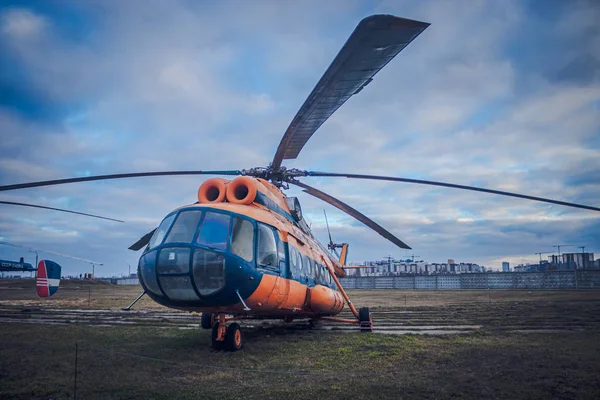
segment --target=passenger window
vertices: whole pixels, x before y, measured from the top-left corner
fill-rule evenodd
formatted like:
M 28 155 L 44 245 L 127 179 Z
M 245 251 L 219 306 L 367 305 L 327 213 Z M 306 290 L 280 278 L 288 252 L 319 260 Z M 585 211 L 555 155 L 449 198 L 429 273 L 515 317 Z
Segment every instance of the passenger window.
M 278 235 L 277 231 L 275 231 L 274 230 L 277 241 L 277 248 L 278 254 L 279 266 L 281 270 L 285 270 L 286 266 L 286 262 L 285 245 L 283 241 Z
M 227 242 L 229 235 L 230 216 L 225 214 L 206 212 L 202 225 L 200 233 L 197 240 L 198 244 L 204 245 L 221 250 L 225 250 L 227 246 Z
M 201 210 L 195 210 L 191 211 L 184 211 L 180 212 L 164 243 L 180 242 L 191 243 L 198 227 L 198 225 L 202 212 Z
M 298 265 L 298 258 L 296 255 L 296 248 L 288 245 L 290 250 L 290 263 L 295 270 Z
M 155 247 L 161 244 L 171 225 L 176 215 L 176 213 L 165 218 L 160 225 L 156 230 L 151 239 L 148 246 L 148 249 Z
M 260 266 L 275 268 L 278 268 L 277 259 L 277 246 L 273 230 L 268 226 L 258 223 L 258 238 L 257 261 Z
M 303 261 L 301 253 L 297 250 L 296 251 L 296 257 L 299 271 L 302 272 L 303 268 Z
M 254 226 L 250 221 L 236 217 L 234 220 L 232 235 L 231 248 L 232 253 L 239 256 L 243 259 L 250 262 L 253 261 L 254 231 Z
M 311 265 L 310 260 L 307 256 L 303 255 L 302 254 L 302 258 L 303 264 L 306 269 L 306 276 L 309 277 L 310 277 L 312 273 L 311 270 Z

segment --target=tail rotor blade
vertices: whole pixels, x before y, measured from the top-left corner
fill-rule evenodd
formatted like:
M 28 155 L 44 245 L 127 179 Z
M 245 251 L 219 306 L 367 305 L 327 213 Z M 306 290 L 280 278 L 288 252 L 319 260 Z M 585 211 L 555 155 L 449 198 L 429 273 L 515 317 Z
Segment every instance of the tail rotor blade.
M 324 211 L 324 215 L 326 223 L 326 225 L 328 233 L 330 244 L 331 244 L 335 243 L 333 242 L 330 230 L 326 213 L 325 208 Z

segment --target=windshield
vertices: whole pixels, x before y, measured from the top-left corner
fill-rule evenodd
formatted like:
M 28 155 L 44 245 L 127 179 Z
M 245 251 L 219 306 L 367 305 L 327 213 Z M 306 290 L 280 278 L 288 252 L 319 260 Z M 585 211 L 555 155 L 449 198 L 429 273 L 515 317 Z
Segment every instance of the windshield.
M 190 243 L 195 235 L 202 212 L 201 210 L 191 210 L 180 212 L 170 231 L 165 243 L 179 242 Z
M 230 216 L 225 214 L 206 212 L 197 241 L 198 244 L 221 250 L 226 250 L 228 238 L 229 236 Z
M 177 214 L 173 214 L 164 219 L 160 225 L 156 230 L 149 243 L 148 248 L 152 248 L 155 247 L 161 243 L 170 227 L 176 215 Z

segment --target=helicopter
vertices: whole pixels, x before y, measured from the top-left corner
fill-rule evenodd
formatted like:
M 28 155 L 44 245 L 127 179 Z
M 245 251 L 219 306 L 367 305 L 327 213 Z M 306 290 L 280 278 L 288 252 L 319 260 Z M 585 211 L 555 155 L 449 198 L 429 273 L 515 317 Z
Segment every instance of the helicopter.
M 90 176 L 24 183 L 0 186 L 0 191 L 4 191 L 81 182 L 156 176 L 207 175 L 226 176 L 208 179 L 199 186 L 196 202 L 178 208 L 169 213 L 158 226 L 129 247 L 133 251 L 143 250 L 138 262 L 138 276 L 144 292 L 124 310 L 130 309 L 144 294 L 166 307 L 193 312 L 201 312 L 201 327 L 210 330 L 213 348 L 234 351 L 242 348 L 244 341 L 239 321 L 246 319 L 281 319 L 288 322 L 298 319 L 321 320 L 355 324 L 363 331 L 373 331 L 372 313 L 368 307 L 355 308 L 339 279 L 346 276 L 348 243 L 335 244 L 330 236 L 327 246 L 317 240 L 303 217 L 299 199 L 283 193 L 293 185 L 350 215 L 402 249 L 412 248 L 383 227 L 346 203 L 305 183 L 301 178 L 328 177 L 400 182 L 443 187 L 507 196 L 596 211 L 600 208 L 504 191 L 441 182 L 386 176 L 312 171 L 284 167 L 284 160 L 295 159 L 312 136 L 325 121 L 351 97 L 361 92 L 379 71 L 428 27 L 429 23 L 387 15 L 372 15 L 360 22 L 301 107 L 285 132 L 269 166 L 237 170 L 200 170 L 141 172 Z M 336 318 L 346 304 L 355 318 Z
M 0 260 L 0 271 L 9 271 L 36 272 L 36 290 L 39 297 L 49 297 L 53 295 L 58 291 L 60 283 L 62 267 L 57 262 L 47 259 L 38 260 L 38 252 L 48 253 L 57 256 L 91 264 L 93 268 L 104 264 L 97 262 L 65 254 L 52 251 L 38 249 L 4 241 L 0 241 L 0 245 L 24 249 L 28 251 L 36 254 L 36 269 L 30 264 L 24 262 L 24 257 L 20 257 L 19 263 L 4 260 Z M 74 211 L 27 204 L 26 206 L 30 206 L 40 208 L 44 208 L 71 213 L 85 215 L 91 217 L 113 220 L 119 222 L 119 220 L 112 219 Z

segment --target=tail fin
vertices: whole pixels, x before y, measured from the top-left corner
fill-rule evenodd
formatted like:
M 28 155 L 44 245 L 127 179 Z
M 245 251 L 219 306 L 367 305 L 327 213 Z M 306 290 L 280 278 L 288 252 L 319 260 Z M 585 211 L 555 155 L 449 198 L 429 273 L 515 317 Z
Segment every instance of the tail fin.
M 344 266 L 346 265 L 348 250 L 348 246 L 350 246 L 346 243 L 343 243 L 342 246 L 342 250 L 341 252 L 339 261 L 342 266 Z
M 47 260 L 40 260 L 37 267 L 36 282 L 36 288 L 39 297 L 48 297 L 57 292 L 59 286 L 61 273 L 61 266 L 53 261 Z

